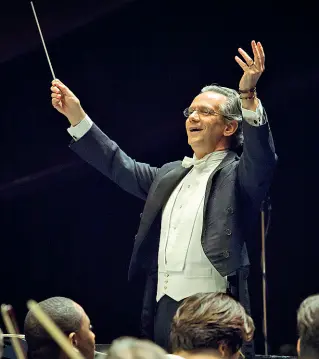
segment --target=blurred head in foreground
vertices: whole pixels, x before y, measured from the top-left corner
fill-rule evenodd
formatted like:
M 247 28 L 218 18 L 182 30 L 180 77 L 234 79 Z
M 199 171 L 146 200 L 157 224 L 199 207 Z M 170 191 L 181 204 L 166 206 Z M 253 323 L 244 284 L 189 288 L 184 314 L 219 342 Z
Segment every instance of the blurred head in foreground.
M 210 293 L 208 294 L 196 294 L 186 299 L 177 311 L 173 319 L 171 334 L 171 345 L 173 353 L 181 356 L 185 358 L 192 358 L 196 357 L 200 354 L 201 359 L 214 356 L 218 357 L 237 359 L 241 354 L 240 350 L 244 341 L 252 341 L 255 328 L 252 318 L 248 315 L 242 305 L 231 297 L 224 293 Z
M 70 299 L 62 297 L 52 297 L 39 303 L 40 308 L 49 316 L 68 338 L 71 345 L 77 350 L 87 359 L 93 359 L 95 347 L 95 336 L 91 329 L 90 320 L 82 307 Z M 30 309 L 25 319 L 24 328 L 25 337 L 28 347 L 28 355 L 29 359 L 63 359 L 67 357 L 66 355 L 37 320 Z

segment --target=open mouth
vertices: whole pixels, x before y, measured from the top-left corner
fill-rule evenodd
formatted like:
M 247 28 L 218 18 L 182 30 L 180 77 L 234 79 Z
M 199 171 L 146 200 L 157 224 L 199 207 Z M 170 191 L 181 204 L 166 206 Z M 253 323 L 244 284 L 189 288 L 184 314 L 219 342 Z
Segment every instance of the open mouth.
M 189 130 L 191 131 L 189 132 L 199 132 L 203 130 L 198 128 L 193 128 Z

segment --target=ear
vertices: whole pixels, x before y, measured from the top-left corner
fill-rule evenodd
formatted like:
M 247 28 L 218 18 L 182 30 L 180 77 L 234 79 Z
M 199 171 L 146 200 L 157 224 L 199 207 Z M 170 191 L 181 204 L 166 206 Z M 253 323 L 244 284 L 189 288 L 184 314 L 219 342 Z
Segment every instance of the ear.
M 220 353 L 222 358 L 226 357 L 227 355 L 227 349 L 225 345 L 224 344 L 220 344 L 218 348 L 218 350 Z
M 224 132 L 225 133 L 223 133 L 225 137 L 228 137 L 234 134 L 236 131 L 238 127 L 238 122 L 235 120 L 231 121 L 227 121 L 225 125 Z
M 69 334 L 68 338 L 71 345 L 76 348 L 78 343 L 77 344 L 77 340 L 75 332 L 73 332 Z
M 297 351 L 299 357 L 300 355 L 300 337 L 297 342 Z

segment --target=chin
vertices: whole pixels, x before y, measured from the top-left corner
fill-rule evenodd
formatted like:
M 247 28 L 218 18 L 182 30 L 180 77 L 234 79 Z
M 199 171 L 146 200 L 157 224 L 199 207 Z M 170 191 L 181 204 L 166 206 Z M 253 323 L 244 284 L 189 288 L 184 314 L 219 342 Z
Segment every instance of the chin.
M 201 143 L 202 141 L 203 140 L 196 138 L 198 139 L 194 138 L 188 138 L 188 144 L 191 145 L 196 145 Z

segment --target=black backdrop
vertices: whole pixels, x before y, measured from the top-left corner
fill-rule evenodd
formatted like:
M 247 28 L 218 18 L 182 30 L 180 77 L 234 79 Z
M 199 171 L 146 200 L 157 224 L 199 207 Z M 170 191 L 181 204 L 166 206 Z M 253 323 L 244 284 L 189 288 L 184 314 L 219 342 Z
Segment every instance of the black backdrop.
M 238 46 L 249 50 L 251 38 L 262 41 L 266 52 L 267 67 L 258 87 L 258 94 L 267 110 L 280 159 L 271 192 L 273 205 L 272 224 L 267 242 L 269 309 L 269 337 L 272 352 L 276 352 L 280 344 L 296 342 L 295 318 L 297 307 L 303 298 L 318 291 L 317 274 L 319 267 L 317 256 L 318 248 L 316 227 L 318 187 L 317 163 L 318 159 L 317 139 L 318 39 L 314 9 L 305 2 L 287 6 L 279 3 L 192 1 L 134 1 L 107 12 L 107 1 L 81 1 L 64 3 L 60 0 L 54 2 L 36 2 L 44 33 L 48 35 L 48 45 L 56 75 L 76 93 L 92 119 L 133 157 L 158 166 L 192 153 L 185 136 L 182 112 L 203 85 L 213 82 L 236 88 L 242 72 L 234 60 Z M 28 4 L 13 1 L 1 15 L 8 26 L 2 26 L 1 42 L 0 131 L 0 206 L 1 275 L 0 301 L 10 303 L 15 307 L 20 326 L 26 313 L 25 301 L 30 298 L 39 300 L 56 295 L 68 296 L 80 303 L 90 315 L 97 334 L 97 343 L 109 342 L 117 336 L 137 333 L 139 294 L 140 290 L 127 285 L 127 270 L 134 237 L 143 203 L 127 194 L 78 159 L 68 148 L 67 121 L 52 109 L 50 103 L 50 74 Z M 256 236 L 256 244 L 251 246 L 252 270 L 250 285 L 254 314 L 258 327 L 257 339 L 258 351 L 262 352 L 261 316 L 260 238 Z

